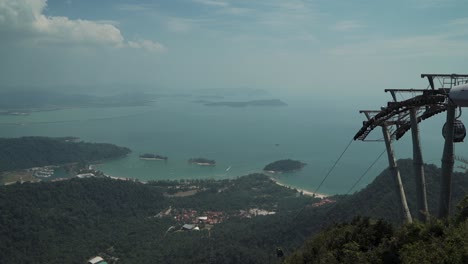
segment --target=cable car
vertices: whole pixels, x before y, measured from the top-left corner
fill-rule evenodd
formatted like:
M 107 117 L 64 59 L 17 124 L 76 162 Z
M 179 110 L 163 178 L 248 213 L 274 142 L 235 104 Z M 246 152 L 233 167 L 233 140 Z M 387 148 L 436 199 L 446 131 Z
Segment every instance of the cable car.
M 455 86 L 451 88 L 449 94 L 449 98 L 458 106 L 463 107 L 467 107 L 468 105 L 468 84 L 465 84 L 461 85 Z
M 283 250 L 279 247 L 277 248 L 276 249 L 276 253 L 278 258 L 282 258 L 284 255 Z
M 455 120 L 454 123 L 454 135 L 453 142 L 463 142 L 466 135 L 466 129 L 463 123 L 459 120 Z M 445 138 L 447 133 L 446 130 L 447 130 L 446 125 L 445 123 L 442 130 L 443 137 Z

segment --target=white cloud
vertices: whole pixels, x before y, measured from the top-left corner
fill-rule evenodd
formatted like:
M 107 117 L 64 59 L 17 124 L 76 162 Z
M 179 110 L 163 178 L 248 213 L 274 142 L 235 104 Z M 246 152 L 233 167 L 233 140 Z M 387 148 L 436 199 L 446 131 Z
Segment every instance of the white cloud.
M 347 31 L 351 31 L 363 27 L 363 25 L 356 21 L 352 20 L 346 20 L 344 21 L 340 21 L 331 27 L 332 30 L 345 32 Z
M 188 31 L 192 29 L 194 25 L 194 21 L 192 19 L 180 18 L 174 17 L 170 17 L 172 18 L 168 18 L 166 21 L 167 28 L 171 31 L 176 32 L 184 32 Z
M 468 25 L 468 17 L 463 17 L 465 18 L 460 18 L 449 21 L 446 25 L 449 26 L 464 26 Z
M 148 40 L 141 40 L 137 41 L 129 41 L 128 43 L 129 47 L 139 49 L 144 49 L 150 52 L 158 53 L 163 52 L 164 52 L 168 49 L 166 47 L 159 43 Z
M 151 9 L 147 6 L 140 4 L 120 4 L 116 6 L 116 7 L 117 10 L 126 11 L 134 12 L 147 11 Z
M 247 13 L 251 11 L 252 10 L 248 8 L 234 7 L 229 7 L 229 6 L 220 10 L 218 13 L 224 14 L 235 15 L 242 15 Z
M 120 22 L 119 21 L 111 20 L 95 20 L 93 21 L 99 24 L 108 24 L 112 25 L 116 27 L 120 26 Z
M 196 3 L 197 3 L 210 6 L 226 7 L 229 6 L 229 3 L 223 1 L 211 0 L 192 0 Z
M 331 54 L 342 57 L 361 57 L 365 56 L 374 57 L 376 56 L 390 58 L 413 58 L 417 57 L 421 58 L 426 57 L 440 57 L 461 56 L 466 57 L 466 48 L 468 45 L 468 41 L 454 38 L 448 34 L 442 34 L 438 35 L 425 35 L 402 37 L 379 39 L 370 39 L 358 43 L 350 44 L 335 48 L 330 51 Z
M 32 28 L 35 32 L 41 34 L 41 36 L 47 38 L 52 41 L 77 43 L 100 44 L 116 46 L 118 47 L 123 45 L 124 39 L 119 29 L 110 24 L 101 23 L 97 23 L 93 21 L 85 20 L 71 20 L 66 17 L 47 17 L 41 14 L 34 22 L 33 20 Z
M 43 42 L 82 44 L 94 44 L 119 48 L 124 47 L 141 48 L 152 52 L 165 50 L 161 44 L 147 40 L 143 40 L 135 42 L 127 42 L 117 27 L 116 21 L 95 21 L 78 19 L 74 20 L 61 16 L 47 16 L 42 13 L 47 5 L 47 0 L 0 0 L 0 31 L 21 35 L 25 39 Z
M 250 8 L 239 7 L 235 6 L 230 3 L 226 1 L 212 0 L 192 0 L 193 2 L 207 6 L 209 6 L 217 9 L 217 13 L 221 14 L 236 15 L 242 15 L 247 13 L 252 10 L 248 9 Z
M 410 0 L 412 1 L 408 1 L 408 4 L 413 6 L 417 8 L 423 9 L 430 8 L 439 8 L 448 6 L 452 6 L 457 5 L 458 0 Z
M 265 6 L 264 11 L 258 11 L 254 16 L 258 24 L 266 26 L 270 30 L 284 34 L 292 35 L 301 34 L 305 32 L 311 33 L 317 27 L 319 18 L 321 15 L 314 7 L 309 4 L 305 4 L 301 2 L 289 2 L 285 3 L 281 2 L 275 2 L 271 3 L 269 2 Z

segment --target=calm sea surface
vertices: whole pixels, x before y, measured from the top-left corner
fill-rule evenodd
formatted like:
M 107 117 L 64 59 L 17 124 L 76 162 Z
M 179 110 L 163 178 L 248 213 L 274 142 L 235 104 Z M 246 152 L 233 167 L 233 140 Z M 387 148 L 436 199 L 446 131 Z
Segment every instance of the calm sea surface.
M 314 191 L 327 172 L 350 141 L 362 124 L 363 117 L 357 111 L 361 108 L 356 104 L 346 104 L 325 98 L 281 98 L 289 105 L 284 107 L 247 107 L 241 108 L 219 107 L 208 107 L 191 101 L 199 99 L 195 98 L 162 98 L 150 106 L 103 108 L 80 108 L 34 113 L 28 116 L 0 116 L 0 137 L 37 136 L 76 136 L 85 141 L 111 143 L 131 148 L 133 152 L 127 157 L 107 162 L 97 167 L 103 171 L 114 176 L 136 178 L 143 180 L 198 178 L 225 179 L 260 171 L 264 166 L 273 161 L 286 158 L 297 159 L 307 163 L 306 167 L 300 171 L 279 176 L 281 182 L 296 187 Z M 384 149 L 384 142 L 361 142 L 357 141 L 352 143 L 348 150 L 318 192 L 331 194 L 346 193 L 355 182 Z M 421 124 L 421 137 L 425 162 L 440 165 L 443 141 L 440 131 L 446 114 L 441 114 Z M 387 166 L 387 158 L 384 154 L 355 190 L 364 187 Z M 407 158 L 412 156 L 409 132 L 404 138 L 395 144 L 397 158 Z M 187 160 L 194 157 L 201 157 L 215 159 L 217 163 L 215 167 L 202 167 L 188 164 Z M 143 153 L 153 153 L 169 156 L 168 162 L 139 160 L 137 156 Z M 468 150 L 465 143 L 455 145 L 457 154 L 468 157 Z M 375 138 L 381 138 L 381 130 L 377 130 L 371 135 Z

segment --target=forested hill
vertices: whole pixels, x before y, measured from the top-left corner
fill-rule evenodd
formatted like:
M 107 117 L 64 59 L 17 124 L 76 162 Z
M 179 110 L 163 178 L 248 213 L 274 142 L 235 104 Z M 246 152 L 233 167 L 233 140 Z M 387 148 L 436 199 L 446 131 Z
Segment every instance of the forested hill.
M 328 214 L 328 218 L 337 221 L 349 221 L 356 215 L 369 216 L 375 218 L 382 218 L 394 223 L 400 223 L 404 220 L 399 207 L 399 198 L 392 173 L 386 169 L 371 183 L 365 188 L 351 196 L 345 196 L 332 208 Z M 426 164 L 424 168 L 426 183 L 429 212 L 432 215 L 438 215 L 441 175 L 441 169 L 433 165 Z M 416 203 L 416 190 L 413 164 L 411 159 L 398 160 L 398 165 L 404 186 L 407 199 L 413 218 L 417 216 Z M 452 180 L 452 205 L 451 212 L 455 212 L 455 206 L 467 195 L 466 190 L 468 190 L 468 173 L 454 172 Z
M 296 191 L 277 185 L 266 176 L 256 174 L 229 180 L 162 181 L 145 184 L 101 178 L 73 179 L 66 181 L 16 184 L 0 187 L 0 263 L 86 263 L 87 259 L 99 254 L 109 261 L 114 257 L 119 258 L 119 263 L 267 263 L 277 245 L 281 242 L 292 216 L 305 206 L 318 200 L 311 197 L 298 195 Z M 181 231 L 183 224 L 190 224 L 203 214 L 222 223 L 210 225 L 200 224 L 200 231 Z M 288 239 L 291 249 L 298 247 L 304 240 L 298 237 L 296 243 Z M 263 212 L 275 212 L 271 215 L 260 216 Z
M 439 263 L 462 264 L 468 263 L 468 196 L 460 205 L 460 210 L 456 216 L 448 221 L 433 220 L 427 223 L 416 222 L 396 228 L 384 220 L 374 220 L 367 218 L 357 217 L 352 222 L 338 224 L 319 233 L 316 237 L 307 241 L 301 249 L 288 256 L 284 263 L 293 264 L 316 263 L 367 263 L 371 264 L 386 263 Z
M 353 195 L 329 197 L 337 203 L 316 204 L 321 200 L 301 195 L 292 190 L 277 185 L 265 175 L 256 174 L 229 180 L 210 180 L 162 181 L 145 184 L 113 180 L 106 178 L 74 179 L 58 182 L 29 183 L 0 186 L 0 263 L 83 263 L 89 258 L 98 254 L 105 255 L 107 261 L 112 257 L 119 257 L 119 263 L 272 263 L 276 260 L 276 248 L 280 246 L 288 257 L 308 239 L 334 224 L 352 219 L 358 215 L 387 219 L 395 223 L 402 223 L 398 210 L 398 200 L 394 190 L 390 174 L 385 171 L 366 187 Z M 350 230 L 340 243 L 348 239 L 363 238 L 357 241 L 349 240 L 349 252 L 353 252 L 360 244 L 369 242 L 373 238 L 358 236 L 362 234 L 389 237 L 396 235 L 392 225 L 383 222 L 363 221 L 358 220 L 355 227 L 349 226 L 324 236 L 340 239 L 343 231 Z M 431 214 L 436 214 L 440 169 L 432 165 L 426 165 L 425 169 L 428 186 L 428 195 Z M 399 166 L 414 216 L 414 180 L 411 160 L 399 160 Z M 453 204 L 458 204 L 468 187 L 467 174 L 455 173 L 453 179 L 454 189 Z M 208 215 L 220 221 L 212 226 L 202 224 L 199 231 L 181 231 L 182 225 L 197 222 L 196 217 Z M 417 232 L 428 237 L 438 232 L 439 225 L 419 228 L 417 224 L 409 232 Z M 452 231 L 444 229 L 444 234 Z M 378 244 L 383 240 L 373 241 Z
M 331 197 L 337 203 L 326 204 L 319 207 L 306 207 L 288 223 L 291 227 L 286 236 L 294 235 L 305 240 L 308 236 L 316 234 L 322 230 L 336 224 L 350 221 L 357 216 L 369 217 L 373 219 L 383 219 L 395 226 L 403 224 L 403 216 L 399 208 L 399 198 L 395 189 L 395 184 L 390 172 L 387 168 L 378 176 L 365 188 L 353 194 L 347 195 L 342 195 Z M 427 195 L 430 214 L 437 216 L 439 201 L 441 169 L 433 165 L 424 165 L 427 188 Z M 410 159 L 398 160 L 399 167 L 408 202 L 413 218 L 416 218 L 416 202 L 415 179 L 412 160 Z M 453 176 L 452 189 L 453 192 L 451 214 L 456 212 L 455 208 L 468 193 L 468 173 L 455 172 Z
M 126 155 L 131 151 L 127 148 L 110 144 L 98 143 L 74 142 L 73 138 L 26 137 L 20 138 L 0 138 L 0 172 L 15 170 L 48 165 L 55 165 L 73 162 L 92 162 Z

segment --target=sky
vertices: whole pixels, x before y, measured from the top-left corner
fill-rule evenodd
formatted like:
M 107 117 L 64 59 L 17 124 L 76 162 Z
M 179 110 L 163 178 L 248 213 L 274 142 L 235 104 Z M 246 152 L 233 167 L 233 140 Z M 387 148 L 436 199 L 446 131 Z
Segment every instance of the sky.
M 468 0 L 410 0 L 378 1 L 318 0 L 314 1 L 288 0 L 155 0 L 0 0 L 0 88 L 25 87 L 38 89 L 54 87 L 64 90 L 72 90 L 76 87 L 102 87 L 123 86 L 129 89 L 188 89 L 221 88 L 225 89 L 252 88 L 293 93 L 309 92 L 335 95 L 376 94 L 387 88 L 426 88 L 427 83 L 419 77 L 421 73 L 468 73 Z

